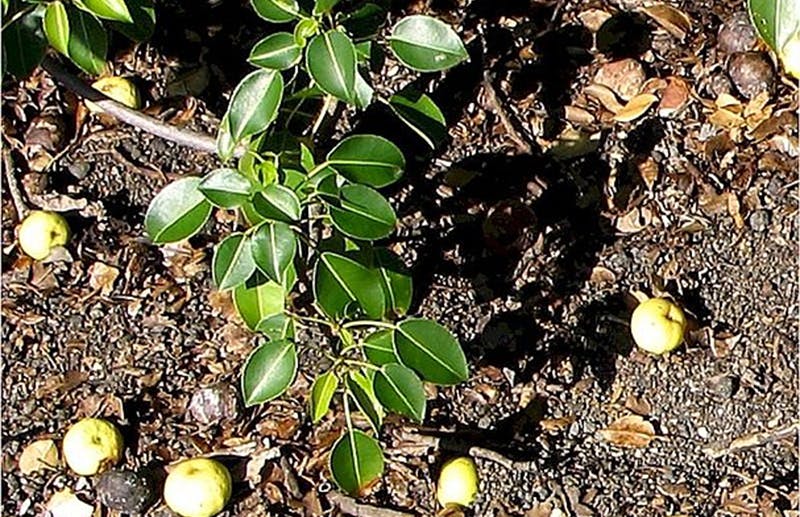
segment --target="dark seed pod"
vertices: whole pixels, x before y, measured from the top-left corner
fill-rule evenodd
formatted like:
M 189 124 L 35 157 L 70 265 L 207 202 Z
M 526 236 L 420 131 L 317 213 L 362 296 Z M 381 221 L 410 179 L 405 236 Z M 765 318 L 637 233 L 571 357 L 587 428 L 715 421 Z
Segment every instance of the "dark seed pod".
M 745 12 L 738 12 L 726 20 L 724 24 L 722 25 L 718 34 L 718 47 L 720 51 L 729 54 L 740 52 L 746 52 L 755 49 L 758 42 L 758 37 L 754 28 L 748 16 Z
M 764 91 L 771 92 L 775 79 L 775 71 L 772 63 L 762 52 L 745 52 L 732 55 L 728 63 L 728 74 L 739 93 L 749 99 L 754 97 Z
M 144 513 L 155 501 L 155 493 L 152 482 L 149 477 L 128 470 L 113 470 L 104 473 L 98 477 L 95 488 L 101 503 L 109 508 L 123 513 L 136 515 Z
M 217 423 L 221 421 L 231 421 L 237 419 L 239 412 L 239 407 L 237 391 L 229 385 L 224 383 L 219 383 L 197 390 L 193 395 L 188 408 L 190 414 L 192 418 L 202 424 L 207 425 Z

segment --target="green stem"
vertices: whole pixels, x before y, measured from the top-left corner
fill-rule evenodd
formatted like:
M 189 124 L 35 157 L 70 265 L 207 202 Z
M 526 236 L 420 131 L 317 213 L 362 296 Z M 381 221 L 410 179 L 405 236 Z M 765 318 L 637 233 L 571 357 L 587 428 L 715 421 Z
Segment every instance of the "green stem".
M 398 327 L 392 323 L 384 322 L 380 321 L 366 320 L 358 320 L 343 324 L 343 329 L 348 329 L 358 327 L 365 327 L 372 326 L 392 330 L 394 330 Z
M 330 165 L 328 161 L 327 160 L 322 163 L 317 165 L 310 171 L 309 172 L 307 176 L 312 177 L 326 168 Z
M 285 314 L 297 320 L 302 321 L 306 321 L 319 324 L 324 325 L 330 328 L 334 328 L 335 324 L 329 321 L 314 317 L 301 315 L 288 310 L 284 310 Z
M 346 423 L 349 433 L 353 433 L 353 428 L 352 421 L 349 404 L 349 398 L 347 393 L 345 393 L 343 398 L 344 400 L 344 404 Z
M 375 370 L 380 370 L 380 367 L 373 364 L 361 361 L 349 359 L 345 359 L 344 361 L 346 365 L 353 366 L 357 366 L 363 368 L 367 368 Z

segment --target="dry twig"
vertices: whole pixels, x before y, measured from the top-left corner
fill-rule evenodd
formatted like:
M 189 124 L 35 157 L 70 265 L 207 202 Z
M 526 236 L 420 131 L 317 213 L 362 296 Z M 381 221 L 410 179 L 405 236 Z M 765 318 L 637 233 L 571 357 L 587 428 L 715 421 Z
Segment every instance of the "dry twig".
M 723 456 L 736 451 L 753 448 L 765 445 L 769 443 L 796 435 L 800 426 L 800 422 L 796 422 L 768 431 L 749 433 L 733 440 L 726 446 L 720 447 L 708 447 L 703 450 L 708 455 L 715 458 Z
M 6 186 L 9 192 L 19 220 L 22 221 L 27 214 L 29 210 L 24 200 L 15 176 L 13 160 L 9 149 L 5 148 L 2 152 L 3 168 L 6 181 Z

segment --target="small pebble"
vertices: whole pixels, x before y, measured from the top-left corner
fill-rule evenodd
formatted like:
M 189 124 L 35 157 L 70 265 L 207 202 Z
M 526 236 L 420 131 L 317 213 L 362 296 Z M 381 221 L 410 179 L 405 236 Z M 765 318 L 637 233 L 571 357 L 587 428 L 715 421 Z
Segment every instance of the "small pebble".
M 141 514 L 155 502 L 155 492 L 149 478 L 131 471 L 119 470 L 114 470 L 103 473 L 97 480 L 96 489 L 101 503 L 111 509 L 128 514 Z
M 88 174 L 90 170 L 90 166 L 87 162 L 83 161 L 77 161 L 72 163 L 67 166 L 67 170 L 77 179 L 82 179 Z
M 738 12 L 725 21 L 718 34 L 718 47 L 722 52 L 730 54 L 749 51 L 755 49 L 758 42 L 758 36 L 746 12 Z
M 733 54 L 728 63 L 728 74 L 734 85 L 740 94 L 749 99 L 754 97 L 764 91 L 771 92 L 775 79 L 775 72 L 772 64 L 763 52 L 745 52 Z
M 193 419 L 204 425 L 208 425 L 224 421 L 231 421 L 236 419 L 239 414 L 238 392 L 231 386 L 225 383 L 218 383 L 211 386 L 200 389 L 194 393 L 190 402 L 188 409 L 189 413 Z
M 707 428 L 703 427 L 701 427 L 697 429 L 697 433 L 700 438 L 704 440 L 709 438 L 710 434 Z
M 770 217 L 768 212 L 764 210 L 755 210 L 749 217 L 748 221 L 750 226 L 754 231 L 759 232 L 763 232 L 769 227 Z
M 706 386 L 711 394 L 724 399 L 731 398 L 735 393 L 738 387 L 738 378 L 728 375 L 718 375 L 708 379 Z

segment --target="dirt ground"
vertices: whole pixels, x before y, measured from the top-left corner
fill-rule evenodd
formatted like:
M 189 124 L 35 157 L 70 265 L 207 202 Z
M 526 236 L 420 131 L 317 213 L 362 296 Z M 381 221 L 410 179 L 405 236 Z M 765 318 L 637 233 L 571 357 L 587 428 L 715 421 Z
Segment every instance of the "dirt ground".
M 393 13 L 430 12 L 457 26 L 470 51 L 471 61 L 439 76 L 411 76 L 389 58 L 383 76 L 373 76 L 377 91 L 390 92 L 414 80 L 440 104 L 450 124 L 449 141 L 432 154 L 375 110 L 348 114 L 335 129 L 389 134 L 411 157 L 405 179 L 390 191 L 401 224 L 389 244 L 404 257 L 414 276 L 416 298 L 412 312 L 437 318 L 460 338 L 471 364 L 471 379 L 461 386 L 429 390 L 429 414 L 423 426 L 391 418 L 381 435 L 388 463 L 385 476 L 361 502 L 360 515 L 436 515 L 434 480 L 442 461 L 456 453 L 471 453 L 480 467 L 480 495 L 471 511 L 474 516 L 798 516 L 798 88 L 778 73 L 764 80 L 765 95 L 749 95 L 727 67 L 728 49 L 718 36 L 721 25 L 744 9 L 743 1 L 669 2 L 681 15 L 652 16 L 638 0 L 545 3 L 435 0 L 431 3 L 396 4 Z M 3 87 L 3 147 L 12 151 L 4 162 L 28 206 L 64 211 L 75 234 L 64 255 L 43 264 L 25 258 L 13 242 L 18 216 L 4 175 L 2 214 L 2 465 L 3 515 L 44 515 L 48 499 L 66 486 L 92 505 L 97 500 L 92 483 L 61 468 L 23 474 L 17 462 L 23 449 L 38 438 L 60 440 L 69 424 L 85 415 L 101 415 L 121 425 L 127 442 L 123 467 L 162 477 L 165 464 L 202 453 L 223 458 L 235 474 L 234 497 L 224 516 L 336 515 L 355 502 L 337 496 L 326 476 L 326 453 L 344 423 L 333 412 L 313 427 L 305 413 L 307 392 L 318 362 L 311 347 L 301 359 L 301 373 L 287 395 L 260 408 L 235 410 L 227 421 L 205 424 L 187 410 L 193 393 L 220 382 L 237 388 L 239 371 L 255 339 L 238 320 L 228 298 L 215 292 L 208 267 L 220 231 L 233 228 L 233 218 L 219 215 L 200 235 L 178 245 L 156 248 L 145 239 L 141 222 L 150 199 L 170 180 L 184 174 L 205 174 L 217 165 L 214 157 L 175 146 L 125 126 L 76 113 L 77 100 L 41 71 L 28 80 Z M 231 89 L 246 71 L 245 54 L 266 29 L 245 2 L 160 2 L 160 28 L 152 42 L 133 48 L 117 41 L 111 63 L 116 73 L 139 78 L 151 115 L 212 134 Z M 634 348 L 627 324 L 640 295 L 671 295 L 692 319 L 686 344 L 666 357 L 651 356 Z M 653 91 L 659 104 L 625 114 L 611 106 L 599 80 L 623 100 Z M 622 416 L 640 423 L 630 433 L 608 432 Z M 613 77 L 611 63 L 625 59 L 631 68 Z M 160 500 L 147 515 L 170 515 Z M 306 335 L 306 342 L 325 342 L 324 335 Z

